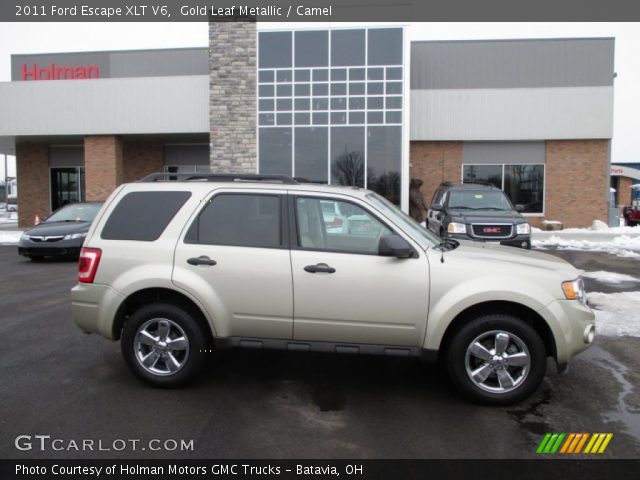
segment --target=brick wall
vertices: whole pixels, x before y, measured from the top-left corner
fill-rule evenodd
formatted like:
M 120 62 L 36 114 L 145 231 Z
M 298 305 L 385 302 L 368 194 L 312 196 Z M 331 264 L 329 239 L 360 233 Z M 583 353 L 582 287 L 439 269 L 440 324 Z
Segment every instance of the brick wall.
M 256 158 L 257 154 L 256 143 L 256 78 L 257 74 L 256 57 L 256 22 L 209 22 L 210 114 L 210 163 L 214 170 L 221 172 L 234 172 L 255 173 L 257 167 Z
M 446 181 L 450 181 L 458 183 L 461 181 L 461 173 L 463 154 L 462 142 L 438 142 L 423 141 L 419 142 L 411 142 L 410 147 L 410 177 L 422 179 L 424 183 L 421 190 L 428 206 L 435 191 L 441 182 Z
M 48 155 L 48 145 L 43 143 L 19 143 L 16 147 L 16 155 L 18 198 L 18 223 L 20 227 L 28 227 L 33 225 L 34 214 L 38 213 L 41 218 L 50 212 Z
M 123 183 L 123 151 L 122 142 L 118 137 L 110 136 L 87 136 L 84 141 L 85 163 L 85 177 L 86 201 L 98 201 L 105 200 L 117 186 Z
M 620 176 L 618 181 L 617 196 L 617 205 L 622 206 L 631 204 L 631 187 L 633 180 L 628 177 L 624 177 Z
M 557 220 L 562 222 L 565 228 L 590 226 L 593 220 L 598 219 L 607 223 L 608 216 L 609 166 L 609 140 L 559 140 L 561 141 L 546 141 L 546 170 L 545 215 L 546 220 Z
M 164 167 L 164 148 L 162 144 L 144 143 L 130 143 L 126 142 L 123 146 L 123 182 L 127 183 L 136 181 L 152 173 L 162 172 Z

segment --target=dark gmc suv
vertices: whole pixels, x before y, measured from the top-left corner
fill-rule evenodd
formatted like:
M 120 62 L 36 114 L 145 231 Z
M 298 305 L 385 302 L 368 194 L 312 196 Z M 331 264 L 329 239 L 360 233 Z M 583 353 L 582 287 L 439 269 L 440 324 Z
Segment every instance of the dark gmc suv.
M 531 249 L 531 228 L 522 215 L 518 213 L 503 191 L 492 185 L 478 184 L 453 184 L 449 182 L 443 182 L 434 194 L 428 213 L 426 221 L 427 227 L 443 238 L 450 238 L 483 241 L 495 241 L 501 244 Z

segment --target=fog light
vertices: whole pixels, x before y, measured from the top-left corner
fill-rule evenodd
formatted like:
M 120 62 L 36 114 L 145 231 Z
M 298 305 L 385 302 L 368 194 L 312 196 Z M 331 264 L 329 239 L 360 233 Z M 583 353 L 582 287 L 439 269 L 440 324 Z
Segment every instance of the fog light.
M 522 242 L 521 245 L 522 248 L 527 248 L 528 245 L 527 242 Z
M 591 323 L 585 330 L 583 337 L 583 340 L 585 344 L 590 344 L 594 341 L 595 335 L 595 326 Z

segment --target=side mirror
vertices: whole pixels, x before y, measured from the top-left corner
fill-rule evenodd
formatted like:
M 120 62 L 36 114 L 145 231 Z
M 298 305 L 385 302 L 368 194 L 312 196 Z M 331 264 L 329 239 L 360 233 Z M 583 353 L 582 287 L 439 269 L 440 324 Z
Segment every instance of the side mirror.
M 521 204 L 517 204 L 515 207 L 515 210 L 520 213 L 525 211 L 525 206 Z
M 438 204 L 432 204 L 430 207 L 430 209 L 436 211 L 440 211 L 442 210 L 442 206 Z
M 388 234 L 381 237 L 379 241 L 378 252 L 378 256 L 383 256 L 401 258 L 410 258 L 414 255 L 414 250 L 406 240 L 395 234 Z

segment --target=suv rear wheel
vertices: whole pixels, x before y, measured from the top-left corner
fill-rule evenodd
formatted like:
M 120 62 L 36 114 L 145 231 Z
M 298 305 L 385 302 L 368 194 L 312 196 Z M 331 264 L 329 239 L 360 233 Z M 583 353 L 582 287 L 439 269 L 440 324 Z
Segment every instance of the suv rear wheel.
M 134 313 L 124 326 L 121 339 L 121 348 L 125 361 L 132 372 L 142 380 L 152 385 L 162 387 L 175 387 L 185 384 L 197 374 L 203 365 L 204 357 L 199 350 L 205 349 L 205 335 L 200 326 L 190 313 L 175 305 L 159 303 L 154 303 L 141 308 Z
M 523 321 L 514 316 L 503 314 L 492 314 L 479 317 L 466 324 L 456 332 L 446 352 L 447 368 L 452 382 L 462 394 L 473 400 L 494 405 L 508 405 L 518 402 L 533 393 L 542 381 L 545 373 L 547 356 L 543 342 L 535 330 Z

